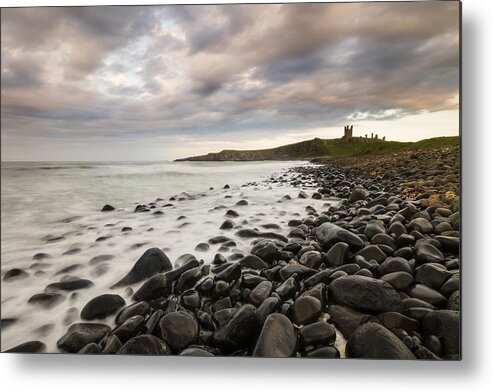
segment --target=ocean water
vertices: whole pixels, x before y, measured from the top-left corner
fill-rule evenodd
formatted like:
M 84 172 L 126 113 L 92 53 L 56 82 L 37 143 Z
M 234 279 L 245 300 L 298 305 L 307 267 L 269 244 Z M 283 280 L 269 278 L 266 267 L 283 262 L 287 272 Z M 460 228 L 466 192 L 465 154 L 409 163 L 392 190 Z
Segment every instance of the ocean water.
M 225 231 L 219 229 L 227 209 L 233 209 L 241 215 L 234 219 L 236 227 L 263 229 L 261 225 L 275 223 L 282 227 L 273 231 L 287 235 L 287 220 L 304 216 L 305 207 L 310 205 L 320 211 L 329 200 L 297 199 L 299 189 L 284 183 L 267 181 L 272 174 L 281 174 L 291 167 L 309 164 L 304 162 L 83 162 L 2 162 L 1 175 L 1 275 L 13 268 L 20 268 L 28 272 L 29 277 L 2 282 L 1 297 L 1 317 L 18 319 L 12 326 L 2 328 L 2 350 L 29 340 L 40 340 L 47 344 L 47 352 L 56 351 L 56 343 L 71 323 L 80 321 L 79 312 L 88 301 L 99 294 L 114 293 L 122 295 L 129 305 L 132 300 L 124 288 L 111 290 L 110 286 L 126 274 L 145 250 L 155 246 L 163 249 L 173 263 L 181 254 L 190 253 L 210 264 L 220 245 L 211 245 L 209 250 L 202 252 L 194 251 L 195 246 L 217 235 L 226 235 L 235 240 L 237 246 L 221 252 L 226 256 L 236 253 L 248 253 L 253 239 L 241 239 L 234 235 L 235 230 Z M 67 293 L 64 301 L 50 309 L 44 309 L 26 302 L 32 295 L 43 292 L 48 284 L 65 279 L 71 276 L 89 279 L 95 284 L 92 288 L 80 290 L 75 294 Z M 134 213 L 137 204 L 148 204 L 155 201 L 156 208 L 146 213 Z M 92 265 L 88 262 L 97 255 L 112 255 L 114 259 Z M 49 258 L 39 261 L 32 259 L 36 253 L 47 253 Z M 105 203 L 114 206 L 117 210 L 110 212 L 100 212 Z M 242 199 L 248 200 L 248 206 L 235 206 Z M 114 316 L 110 316 L 104 323 L 112 325 Z M 132 231 L 122 232 L 122 227 L 131 227 Z M 161 215 L 152 214 L 158 210 L 163 211 Z M 70 272 L 60 272 L 69 266 Z M 231 189 L 223 189 L 226 183 Z M 168 201 L 174 195 L 176 200 Z M 140 283 L 131 288 L 137 289 Z

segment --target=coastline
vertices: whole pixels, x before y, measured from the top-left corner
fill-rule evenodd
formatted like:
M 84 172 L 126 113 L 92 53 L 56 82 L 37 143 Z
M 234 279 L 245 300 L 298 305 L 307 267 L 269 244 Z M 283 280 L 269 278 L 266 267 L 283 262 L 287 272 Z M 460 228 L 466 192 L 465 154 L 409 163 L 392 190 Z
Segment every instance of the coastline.
M 271 357 L 327 357 L 419 359 L 460 359 L 459 324 L 459 231 L 460 227 L 459 178 L 459 147 L 433 150 L 415 151 L 377 157 L 335 158 L 318 165 L 293 168 L 268 180 L 272 184 L 288 184 L 299 189 L 298 200 L 319 201 L 317 208 L 306 208 L 303 216 L 294 216 L 287 220 L 286 235 L 280 234 L 274 223 L 259 230 L 241 227 L 242 213 L 232 209 L 226 212 L 221 227 L 225 234 L 213 237 L 202 247 L 243 239 L 253 242 L 249 253 L 226 259 L 222 254 L 207 262 L 201 261 L 197 249 L 182 249 L 190 255 L 178 259 L 173 266 L 164 250 L 152 248 L 146 251 L 120 284 L 113 278 L 129 295 L 127 300 L 111 291 L 87 303 L 81 311 L 82 319 L 70 326 L 57 343 L 60 351 L 89 353 L 166 354 L 205 356 L 220 355 L 247 355 Z M 52 299 L 77 281 L 68 279 L 65 284 L 50 287 L 43 297 Z M 32 341 L 16 347 L 12 351 L 44 351 L 44 342 Z M 240 208 L 248 209 L 248 198 L 233 201 Z M 98 319 L 113 318 L 116 325 L 113 329 Z M 143 213 L 152 213 L 152 204 L 140 207 Z M 289 205 L 290 197 L 282 201 Z

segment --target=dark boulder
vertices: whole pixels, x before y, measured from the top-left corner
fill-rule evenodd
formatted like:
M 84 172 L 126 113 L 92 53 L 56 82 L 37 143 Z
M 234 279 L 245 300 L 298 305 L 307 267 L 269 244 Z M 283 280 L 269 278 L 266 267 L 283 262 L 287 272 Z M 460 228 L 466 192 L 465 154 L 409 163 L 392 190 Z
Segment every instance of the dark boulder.
M 422 329 L 425 337 L 434 336 L 440 338 L 443 346 L 443 352 L 446 358 L 454 358 L 460 355 L 460 316 L 458 311 L 446 310 L 437 310 L 429 313 L 422 319 Z
M 110 327 L 104 324 L 92 323 L 77 323 L 71 325 L 66 332 L 57 342 L 58 348 L 69 353 L 76 353 L 78 352 L 89 343 L 97 343 L 110 331 Z
M 311 296 L 301 296 L 296 299 L 291 310 L 291 318 L 294 323 L 300 325 L 304 325 L 312 323 L 318 320 L 321 314 L 322 310 L 322 306 L 321 302 L 317 299 Z
M 43 342 L 39 341 L 29 341 L 24 343 L 23 343 L 11 348 L 4 351 L 6 353 L 37 353 L 44 352 L 46 348 L 46 346 Z
M 336 336 L 336 332 L 333 326 L 324 321 L 320 321 L 307 325 L 300 329 L 299 334 L 300 334 L 301 342 L 305 347 L 310 346 L 327 345 L 331 345 L 335 342 Z
M 161 338 L 166 342 L 173 352 L 177 353 L 196 341 L 198 339 L 199 329 L 197 322 L 191 314 L 184 312 L 178 311 L 169 313 L 163 316 L 159 322 L 159 329 Z
M 315 235 L 319 243 L 328 248 L 334 244 L 338 242 L 343 242 L 349 245 L 351 249 L 356 251 L 364 247 L 364 243 L 362 239 L 357 235 L 330 222 L 324 223 L 315 230 Z
M 96 297 L 89 301 L 83 308 L 81 312 L 81 318 L 86 319 L 84 320 L 102 319 L 118 311 L 125 304 L 125 300 L 121 296 L 114 294 L 104 294 Z
M 128 341 L 118 350 L 117 354 L 134 355 L 169 355 L 171 354 L 169 349 L 165 342 L 156 337 L 156 336 L 144 334 L 133 338 Z
M 415 359 L 414 355 L 404 343 L 394 334 L 382 325 L 374 322 L 368 322 L 357 328 L 348 341 L 346 347 L 347 358 L 385 359 Z
M 172 269 L 172 265 L 169 259 L 161 249 L 157 248 L 150 248 L 140 257 L 126 276 L 112 286 L 114 288 L 134 284 L 150 277 L 158 273 L 168 271 Z
M 258 332 L 258 318 L 256 308 L 250 304 L 246 304 L 241 306 L 223 327 L 214 332 L 212 337 L 212 341 L 224 354 L 228 354 L 247 346 L 251 339 Z
M 391 311 L 402 311 L 402 300 L 398 293 L 389 283 L 376 279 L 363 276 L 358 276 L 354 275 L 352 276 L 342 277 L 331 282 L 328 287 L 329 298 L 335 302 L 364 312 L 377 313 Z
M 295 355 L 297 344 L 297 336 L 290 320 L 285 316 L 279 313 L 275 313 L 268 316 L 264 324 L 256 343 L 252 354 L 253 356 L 274 358 L 283 357 L 290 357 Z
M 28 303 L 38 305 L 46 309 L 48 309 L 64 301 L 66 297 L 60 293 L 55 293 L 47 292 L 45 293 L 41 293 L 33 295 L 28 301 Z

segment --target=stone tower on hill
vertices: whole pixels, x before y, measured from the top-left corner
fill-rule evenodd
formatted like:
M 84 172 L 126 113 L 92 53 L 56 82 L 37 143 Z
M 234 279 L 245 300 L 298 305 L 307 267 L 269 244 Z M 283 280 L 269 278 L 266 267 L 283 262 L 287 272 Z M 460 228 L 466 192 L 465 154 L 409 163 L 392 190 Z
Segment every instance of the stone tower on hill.
M 353 127 L 352 125 L 350 126 L 348 125 L 344 127 L 344 133 L 343 140 L 347 142 L 348 142 L 352 139 L 353 135 Z

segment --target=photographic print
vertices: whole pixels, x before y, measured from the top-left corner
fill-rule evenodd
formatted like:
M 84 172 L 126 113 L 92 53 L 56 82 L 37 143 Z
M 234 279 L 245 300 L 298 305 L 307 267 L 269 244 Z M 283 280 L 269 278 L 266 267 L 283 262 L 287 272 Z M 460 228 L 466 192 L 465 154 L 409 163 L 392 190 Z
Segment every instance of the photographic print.
M 460 157 L 461 3 L 454 1 L 376 2 L 45 7 L 1 8 L 1 352 L 23 353 L 216 356 L 421 360 L 461 360 Z

